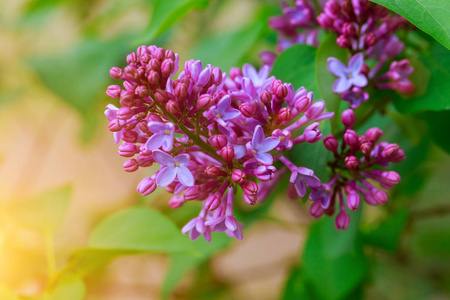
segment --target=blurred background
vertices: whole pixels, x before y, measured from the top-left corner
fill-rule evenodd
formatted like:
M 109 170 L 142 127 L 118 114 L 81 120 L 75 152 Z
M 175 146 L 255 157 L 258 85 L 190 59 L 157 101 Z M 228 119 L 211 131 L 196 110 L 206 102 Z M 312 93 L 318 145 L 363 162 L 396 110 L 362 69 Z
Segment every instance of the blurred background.
M 279 1 L 239 0 L 216 1 L 90 0 L 2 0 L 0 14 L 0 125 L 0 228 L 0 298 L 9 300 L 16 295 L 33 299 L 42 294 L 55 272 L 64 268 L 74 250 L 86 247 L 91 231 L 104 218 L 120 210 L 138 205 L 156 208 L 174 220 L 180 228 L 199 207 L 182 207 L 180 212 L 170 211 L 167 205 L 169 196 L 162 192 L 143 199 L 135 190 L 142 177 L 152 174 L 152 169 L 127 174 L 121 167 L 125 160 L 119 156 L 103 112 L 110 101 L 105 94 L 106 87 L 114 82 L 109 77 L 109 69 L 114 66 L 124 67 L 126 55 L 142 44 L 154 44 L 179 53 L 181 62 L 192 58 L 221 67 L 224 71 L 247 62 L 260 66 L 258 51 L 275 49 L 276 35 L 267 27 L 267 17 L 280 14 Z M 450 292 L 450 193 L 446 188 L 450 179 L 450 159 L 439 147 L 429 144 L 413 144 L 409 158 L 418 162 L 414 169 L 405 168 L 406 183 L 385 209 L 373 208 L 366 210 L 362 228 L 371 234 L 378 234 L 380 242 L 396 228 L 400 228 L 393 243 L 383 249 L 365 247 L 370 272 L 366 278 L 365 299 L 448 299 Z M 277 299 L 283 297 L 288 278 L 295 278 L 293 266 L 301 263 L 301 254 L 311 220 L 305 207 L 280 195 L 255 224 L 246 228 L 243 241 L 226 240 L 215 252 L 212 259 L 203 262 L 174 283 L 173 299 Z M 173 267 L 167 254 L 136 254 L 117 257 L 105 266 L 85 273 L 81 281 L 68 281 L 81 296 L 70 293 L 55 299 L 97 299 L 120 300 L 159 299 L 169 270 Z M 373 228 L 380 224 L 386 227 L 377 233 Z M 385 222 L 389 210 L 396 217 Z

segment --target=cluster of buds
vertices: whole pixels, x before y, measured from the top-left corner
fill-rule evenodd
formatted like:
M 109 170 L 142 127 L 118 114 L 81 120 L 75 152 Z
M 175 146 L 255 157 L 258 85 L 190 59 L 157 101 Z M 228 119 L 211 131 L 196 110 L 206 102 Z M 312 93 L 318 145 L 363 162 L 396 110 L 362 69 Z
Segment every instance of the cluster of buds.
M 144 178 L 137 187 L 139 194 L 149 195 L 158 187 L 163 187 L 173 195 L 168 204 L 173 208 L 178 208 L 188 201 L 195 200 L 204 202 L 199 216 L 187 223 L 182 230 L 184 234 L 189 233 L 192 240 L 202 235 L 209 242 L 211 238 L 211 232 L 223 232 L 238 239 L 242 238 L 242 226 L 233 215 L 234 202 L 242 200 L 251 205 L 263 200 L 278 182 L 284 172 L 282 162 L 292 171 L 291 179 L 301 197 L 305 194 L 305 185 L 311 188 L 320 186 L 320 182 L 314 175 L 313 170 L 294 166 L 281 153 L 300 143 L 315 143 L 322 138 L 318 122 L 332 117 L 333 113 L 324 113 L 325 104 L 323 100 L 313 102 L 313 94 L 302 87 L 295 91 L 291 84 L 269 77 L 270 67 L 264 66 L 258 72 L 253 66 L 246 64 L 242 69 L 232 68 L 229 77 L 218 68 L 210 65 L 204 67 L 200 61 L 188 60 L 177 79 L 171 78 L 178 69 L 178 54 L 153 46 L 142 46 L 127 57 L 128 64 L 123 70 L 115 67 L 109 72 L 113 78 L 123 80 L 123 88 L 117 85 L 108 86 L 107 93 L 111 98 L 120 99 L 120 109 L 110 103 L 105 113 L 109 121 L 109 128 L 114 134 L 116 143 L 123 142 L 119 147 L 119 155 L 129 158 L 123 165 L 125 171 L 132 172 L 141 167 L 148 167 L 157 162 L 160 167 L 152 176 Z M 235 199 L 238 188 L 243 190 L 243 199 Z
M 330 164 L 333 176 L 329 182 L 313 188 L 309 198 L 314 202 L 310 209 L 310 215 L 318 219 L 324 214 L 331 216 L 335 213 L 336 201 L 339 201 L 339 211 L 335 219 L 335 225 L 337 229 L 346 229 L 350 221 L 350 217 L 345 208 L 355 211 L 359 208 L 361 196 L 365 202 L 371 205 L 386 204 L 388 197 L 384 189 L 390 189 L 400 182 L 400 176 L 396 172 L 380 170 L 380 168 L 387 168 L 389 164 L 403 161 L 406 156 L 397 144 L 390 144 L 386 142 L 379 142 L 383 132 L 376 127 L 368 129 L 364 135 L 359 136 L 352 128 L 355 118 L 353 110 L 349 109 L 343 112 L 341 120 L 345 127 L 341 146 L 335 136 L 329 135 L 323 139 L 324 146 L 334 154 L 334 159 Z
M 279 32 L 277 50 L 280 52 L 295 44 L 307 44 L 313 46 L 319 46 L 318 35 L 320 27 L 316 19 L 316 13 L 313 2 L 309 0 L 296 0 L 294 6 L 294 7 L 289 6 L 287 2 L 282 2 L 283 10 L 283 15 L 275 17 L 269 18 L 269 26 L 273 29 Z

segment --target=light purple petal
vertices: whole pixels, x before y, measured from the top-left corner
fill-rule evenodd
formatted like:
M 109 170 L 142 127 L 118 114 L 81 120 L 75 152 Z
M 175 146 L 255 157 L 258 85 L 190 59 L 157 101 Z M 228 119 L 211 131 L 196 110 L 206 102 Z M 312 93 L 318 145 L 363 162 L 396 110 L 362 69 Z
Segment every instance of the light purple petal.
M 237 230 L 239 225 L 235 218 L 231 216 L 227 216 L 225 220 L 225 224 L 228 229 L 234 232 L 236 230 Z
M 240 111 L 236 109 L 231 108 L 227 110 L 222 114 L 222 118 L 224 121 L 232 119 L 240 115 Z
M 366 86 L 368 82 L 366 77 L 362 74 L 357 74 L 353 76 L 352 81 L 353 85 L 360 87 L 364 87 Z
M 158 150 L 154 150 L 152 153 L 155 160 L 157 162 L 161 165 L 166 165 L 171 166 L 173 167 L 175 162 L 174 158 L 168 154 L 162 151 Z
M 247 152 L 246 149 L 245 145 L 236 145 L 234 146 L 235 158 L 238 159 L 239 159 L 243 157 L 246 153 Z
M 168 166 L 166 166 L 161 169 L 156 178 L 156 182 L 158 186 L 163 187 L 168 185 L 173 182 L 177 174 L 177 168 L 175 168 Z
M 197 81 L 199 77 L 201 70 L 202 72 L 203 67 L 201 61 L 197 60 L 192 64 L 190 69 L 191 73 L 191 76 L 194 81 Z
M 258 82 L 254 82 L 257 86 L 261 85 L 263 82 L 263 81 L 267 79 L 270 73 L 270 66 L 268 65 L 263 65 L 260 69 L 258 73 Z
M 341 93 L 347 90 L 351 87 L 352 83 L 352 81 L 348 79 L 346 78 L 348 77 L 339 77 L 335 82 L 333 86 L 333 91 L 337 93 Z
M 272 165 L 273 161 L 273 159 L 271 155 L 267 153 L 263 153 L 259 152 L 254 154 L 255 158 L 261 163 L 267 165 Z
M 195 227 L 195 226 L 197 222 L 197 218 L 193 218 L 195 219 L 192 219 L 183 227 L 181 231 L 183 233 L 181 234 L 185 234 Z
M 302 178 L 307 185 L 307 186 L 311 188 L 320 186 L 321 185 L 321 181 L 315 176 L 303 176 L 303 178 Z
M 168 152 L 169 151 L 172 149 L 173 145 L 174 138 L 173 135 L 164 135 L 164 137 L 165 137 L 163 141 L 162 148 L 163 150 Z
M 117 132 L 114 132 L 114 136 L 113 134 L 114 138 L 115 144 L 118 144 L 120 141 L 122 137 L 124 130 L 124 129 L 121 130 Z
M 350 59 L 348 67 L 348 70 L 353 73 L 358 73 L 361 71 L 364 61 L 363 54 L 360 52 L 355 55 Z
M 289 181 L 289 182 L 293 183 L 295 182 L 298 175 L 299 175 L 297 171 L 294 170 L 291 174 Z
M 222 98 L 217 105 L 216 111 L 216 115 L 217 113 L 222 115 L 230 106 L 231 104 L 231 99 L 229 95 L 227 95 L 223 97 Z
M 197 228 L 193 228 L 190 233 L 189 239 L 190 238 L 192 240 L 196 240 L 200 235 L 200 233 L 195 229 Z
M 253 135 L 251 144 L 252 148 L 253 149 L 257 149 L 257 145 L 262 141 L 264 137 L 264 133 L 262 127 L 259 125 L 258 124 L 255 128 L 254 134 Z
M 296 188 L 297 194 L 301 197 L 303 197 L 306 193 L 306 188 L 302 180 L 298 177 L 295 182 L 294 184 L 295 190 Z
M 154 134 L 148 139 L 144 146 L 147 150 L 154 150 L 160 148 L 164 142 L 165 138 L 165 135 L 161 134 Z M 165 149 L 163 149 L 166 151 L 169 151 Z
M 346 76 L 345 72 L 347 68 L 341 61 L 333 57 L 329 57 L 327 61 L 327 65 L 330 72 L 334 75 L 340 77 L 344 77 Z
M 321 200 L 321 206 L 325 209 L 327 209 L 328 208 L 330 204 L 330 200 L 331 198 L 329 194 L 325 195 Z
M 304 167 L 298 167 L 297 170 L 298 173 L 302 175 L 310 176 L 314 176 L 314 171 L 308 168 Z
M 159 122 L 151 121 L 148 123 L 148 127 L 151 132 L 157 134 L 157 133 L 164 134 L 165 129 L 166 130 L 170 130 L 172 128 L 167 124 L 166 124 Z
M 279 144 L 280 140 L 279 138 L 275 137 L 269 137 L 265 139 L 258 145 L 257 144 L 256 150 L 259 152 L 267 152 L 273 149 Z
M 210 78 L 211 74 L 211 67 L 210 65 L 202 71 L 201 72 L 197 81 L 197 84 L 200 86 L 205 86 L 208 82 Z
M 246 63 L 247 64 L 244 64 L 242 68 L 242 72 L 243 76 L 252 79 L 257 78 L 258 76 L 257 72 L 255 67 L 251 65 Z
M 117 116 L 118 108 L 112 104 L 109 104 L 106 106 L 107 108 L 104 113 L 108 120 L 111 121 L 117 119 Z
M 189 169 L 183 166 L 179 166 L 178 169 L 177 176 L 178 174 L 178 180 L 184 185 L 188 187 L 190 187 L 194 185 L 195 181 L 193 176 Z
M 243 78 L 242 83 L 241 81 L 242 89 L 249 95 L 253 98 L 254 97 L 257 95 L 255 87 L 251 79 L 247 78 Z
M 181 166 L 187 167 L 189 163 L 190 158 L 188 154 L 179 154 L 181 155 L 177 155 L 174 159 L 174 161 L 176 161 L 180 163 L 180 167 Z

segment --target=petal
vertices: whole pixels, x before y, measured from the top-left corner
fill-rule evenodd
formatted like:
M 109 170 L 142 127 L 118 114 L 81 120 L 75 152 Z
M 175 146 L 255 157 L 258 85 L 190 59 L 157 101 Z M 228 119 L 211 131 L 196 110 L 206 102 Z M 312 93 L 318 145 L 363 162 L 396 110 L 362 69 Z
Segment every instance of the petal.
M 223 113 L 222 118 L 224 121 L 232 119 L 240 115 L 240 111 L 236 109 L 230 108 Z
M 190 239 L 192 240 L 196 240 L 200 235 L 200 233 L 195 229 L 197 228 L 193 228 L 191 232 L 190 233 Z
M 260 152 L 267 152 L 273 149 L 279 144 L 280 140 L 279 138 L 275 137 L 269 137 L 265 139 L 257 146 L 257 151 Z
M 183 166 L 179 166 L 178 169 L 177 176 L 178 174 L 178 180 L 184 185 L 188 187 L 190 187 L 194 185 L 195 183 L 194 177 L 193 176 L 189 169 Z
M 165 166 L 166 165 L 171 166 L 173 167 L 175 162 L 174 158 L 168 154 L 162 151 L 158 150 L 154 150 L 152 154 L 153 154 L 153 157 L 157 163 L 158 162 L 161 165 Z
M 330 204 L 330 200 L 331 198 L 329 194 L 326 194 L 321 200 L 321 206 L 325 209 L 327 209 L 328 208 Z
M 290 183 L 294 183 L 295 182 L 298 175 L 299 175 L 297 171 L 295 170 L 293 171 L 292 171 L 289 181 Z
M 210 78 L 211 74 L 211 67 L 209 64 L 203 71 L 202 70 L 197 81 L 197 84 L 200 86 L 205 86 L 208 82 Z
M 255 130 L 252 139 L 251 145 L 252 149 L 256 149 L 258 144 L 262 141 L 264 137 L 264 133 L 262 127 L 259 125 L 258 124 L 255 128 Z
M 235 145 L 234 147 L 235 157 L 236 159 L 240 159 L 241 158 L 245 155 L 247 151 L 245 145 Z
M 254 66 L 251 65 L 246 63 L 247 64 L 244 64 L 242 68 L 242 72 L 243 76 L 252 79 L 257 78 L 258 76 L 257 72 Z
M 257 95 L 255 87 L 251 79 L 247 78 L 243 78 L 242 82 L 241 83 L 242 88 L 251 98 L 255 98 Z
M 181 155 L 177 155 L 174 159 L 174 161 L 176 161 L 180 163 L 180 167 L 181 166 L 187 167 L 189 163 L 190 159 L 189 155 L 187 154 L 179 154 Z
M 144 145 L 145 148 L 151 151 L 160 148 L 164 142 L 166 136 L 163 134 L 155 134 L 151 136 Z M 165 149 L 163 149 L 166 151 L 169 151 Z
M 192 219 L 183 227 L 181 231 L 183 233 L 181 234 L 185 234 L 194 228 L 197 222 L 197 218 L 193 218 L 195 219 Z
M 154 121 L 151 121 L 148 123 L 148 127 L 151 132 L 156 134 L 157 133 L 165 134 L 164 133 L 165 130 L 169 130 L 171 129 L 170 125 L 163 123 Z M 171 124 L 173 125 L 174 124 L 170 123 Z
M 363 54 L 360 52 L 355 55 L 350 59 L 348 67 L 349 71 L 353 73 L 354 72 L 359 73 L 361 70 L 363 66 L 364 60 Z
M 347 67 L 339 60 L 333 57 L 329 57 L 327 61 L 327 65 L 330 72 L 334 75 L 339 77 L 343 77 L 345 76 L 345 72 L 347 69 Z
M 258 81 L 260 81 L 254 84 L 259 85 L 265 80 L 269 77 L 270 71 L 270 66 L 268 65 L 263 65 L 260 69 L 258 73 Z
M 255 154 L 254 153 L 255 158 L 261 163 L 267 165 L 271 165 L 273 163 L 273 159 L 271 155 L 267 153 L 263 153 L 259 152 Z
M 218 102 L 216 110 L 216 114 L 221 114 L 221 115 L 230 107 L 231 103 L 231 99 L 229 95 L 225 95 L 227 96 L 222 97 L 222 99 Z
M 238 223 L 234 217 L 232 216 L 227 216 L 225 220 L 225 224 L 228 229 L 234 232 L 234 231 L 238 229 Z
M 337 93 L 341 93 L 347 90 L 351 87 L 352 83 L 353 82 L 349 80 L 345 77 L 340 77 L 342 78 L 337 79 L 334 84 L 333 87 L 333 91 Z
M 360 87 L 364 87 L 366 86 L 368 82 L 366 77 L 362 74 L 356 74 L 352 77 L 351 81 L 353 84 L 354 85 Z
M 156 182 L 158 186 L 163 187 L 168 185 L 173 182 L 177 174 L 177 172 L 176 168 L 166 166 L 161 169 L 156 178 Z
M 306 188 L 302 180 L 301 181 L 301 177 L 297 177 L 296 182 L 295 180 L 294 186 L 297 192 L 297 194 L 301 197 L 303 197 L 306 193 Z
M 306 184 L 309 188 L 312 188 L 317 187 L 321 185 L 321 183 L 320 179 L 315 176 L 303 176 L 303 179 Z
M 164 139 L 162 144 L 162 148 L 163 150 L 168 152 L 169 151 L 172 149 L 173 145 L 174 138 L 173 135 L 164 135 Z

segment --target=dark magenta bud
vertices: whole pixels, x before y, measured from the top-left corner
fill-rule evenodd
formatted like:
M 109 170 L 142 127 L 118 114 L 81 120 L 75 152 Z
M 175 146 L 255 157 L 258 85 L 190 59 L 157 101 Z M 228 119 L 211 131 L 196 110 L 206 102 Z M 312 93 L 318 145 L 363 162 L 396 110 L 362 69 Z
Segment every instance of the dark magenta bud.
M 398 184 L 401 180 L 401 178 L 400 176 L 397 172 L 393 171 L 389 171 L 384 177 L 387 182 L 392 185 Z
M 161 67 L 161 72 L 163 76 L 167 77 L 171 76 L 170 75 L 174 70 L 174 62 L 170 59 L 166 59 L 162 62 Z
M 237 169 L 235 170 L 234 170 L 231 176 L 231 179 L 235 182 L 239 184 L 241 184 L 245 182 L 246 178 L 246 174 L 243 170 Z
M 336 43 L 340 46 L 338 47 L 345 48 L 349 48 L 351 47 L 351 43 L 349 39 L 346 35 L 341 35 L 336 39 Z
M 272 99 L 272 94 L 267 90 L 263 90 L 260 95 L 260 101 L 261 99 L 262 103 L 267 104 L 271 103 Z
M 348 226 L 350 221 L 350 217 L 348 213 L 344 211 L 340 211 L 337 215 L 335 219 L 335 226 L 337 230 L 346 230 Z
M 147 79 L 149 84 L 154 85 L 158 84 L 161 78 L 160 77 L 159 73 L 157 71 L 151 70 L 148 74 Z
M 347 168 L 353 170 L 354 170 L 358 169 L 359 165 L 359 161 L 357 157 L 353 156 L 349 156 L 345 158 L 345 163 Z
M 228 141 L 225 135 L 218 134 L 220 135 L 215 135 L 210 138 L 209 140 L 210 144 L 214 146 L 217 149 L 221 149 L 227 145 L 228 143 Z
M 135 131 L 124 131 L 122 135 L 122 140 L 129 143 L 136 143 L 138 139 L 138 133 Z
M 374 198 L 379 204 L 383 205 L 387 203 L 388 199 L 388 197 L 385 191 L 381 190 L 377 190 L 374 194 Z
M 373 149 L 373 143 L 368 141 L 364 142 L 359 144 L 361 145 L 359 146 L 361 151 L 365 156 L 369 156 L 371 152 Z
M 120 102 L 122 106 L 126 106 L 131 107 L 135 104 L 135 96 L 134 92 L 122 90 L 120 97 Z
M 346 144 L 352 147 L 354 147 L 358 145 L 358 135 L 354 130 L 348 129 L 347 129 L 344 134 L 344 140 Z
M 334 153 L 336 153 L 339 145 L 337 139 L 332 135 L 327 135 L 323 140 L 324 145 L 326 149 Z
M 360 204 L 360 199 L 359 195 L 355 192 L 350 192 L 347 198 L 347 204 L 350 210 L 356 211 L 358 208 Z
M 253 117 L 256 111 L 256 110 L 255 106 L 250 103 L 244 103 L 239 106 L 240 113 L 241 112 L 245 117 L 249 118 Z
M 207 94 L 203 94 L 198 98 L 197 103 L 196 105 L 197 109 L 206 109 L 212 106 L 213 104 L 213 98 L 211 95 Z
M 374 46 L 377 42 L 377 38 L 375 34 L 371 32 L 367 34 L 365 38 L 365 45 L 368 47 Z
M 204 172 L 206 175 L 212 178 L 216 178 L 217 177 L 221 174 L 221 170 L 216 166 L 212 165 L 208 165 L 205 169 Z
M 382 151 L 384 157 L 392 157 L 396 155 L 399 149 L 399 146 L 396 144 L 389 144 L 383 149 L 383 153 Z
M 171 114 L 173 115 L 177 115 L 182 112 L 181 111 L 178 102 L 174 100 L 169 100 L 166 104 L 165 106 L 167 111 Z
M 132 117 L 133 116 L 133 112 L 131 108 L 127 107 L 122 107 L 118 110 L 117 115 L 117 117 L 122 120 L 126 120 Z
M 133 65 L 129 65 L 125 67 L 124 72 L 125 76 L 129 79 L 136 81 L 137 77 L 138 77 L 138 73 L 136 67 L 133 66 Z
M 233 159 L 235 155 L 233 146 L 229 145 L 224 147 L 221 150 L 221 155 L 224 160 L 229 161 L 233 160 Z
M 169 97 L 166 91 L 161 89 L 156 89 L 154 92 L 154 100 L 159 103 L 162 104 L 166 104 L 169 99 Z
M 353 125 L 355 121 L 355 115 L 353 109 L 348 109 L 344 111 L 343 112 L 341 116 L 341 120 L 343 124 L 344 124 L 346 128 L 351 128 Z
M 149 94 L 148 88 L 146 86 L 142 85 L 141 85 L 137 87 L 136 86 L 135 93 L 135 94 L 139 96 L 140 98 L 144 98 L 148 96 Z
M 312 204 L 309 211 L 310 216 L 316 219 L 318 219 L 324 214 L 324 210 L 322 206 L 319 201 L 317 201 Z
M 183 83 L 177 83 L 174 89 L 174 93 L 177 98 L 181 100 L 186 98 L 188 94 L 188 85 L 187 85 Z
M 375 127 L 368 129 L 365 134 L 367 140 L 373 143 L 377 142 L 381 137 L 383 133 L 379 128 Z
M 292 118 L 292 113 L 291 109 L 287 107 L 282 107 L 284 108 L 281 108 L 278 115 L 278 119 L 281 121 L 286 122 L 290 121 Z
M 247 181 L 243 184 L 242 188 L 244 193 L 245 194 L 249 196 L 256 196 L 258 191 L 258 187 L 256 183 L 251 181 Z
M 307 111 L 309 109 L 310 105 L 310 99 L 306 96 L 305 96 L 301 98 L 297 100 L 296 99 L 295 105 L 294 103 L 296 109 L 301 113 L 303 113 Z

